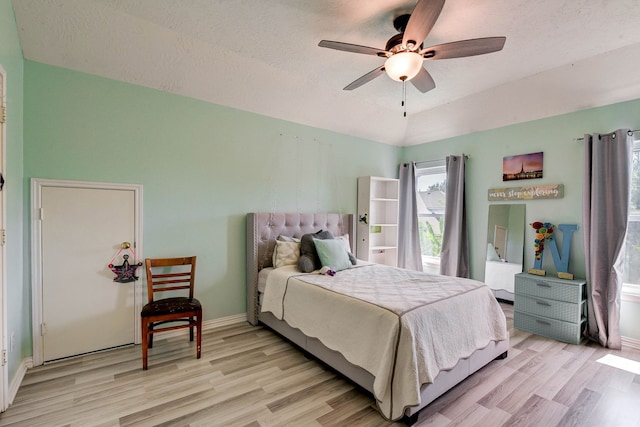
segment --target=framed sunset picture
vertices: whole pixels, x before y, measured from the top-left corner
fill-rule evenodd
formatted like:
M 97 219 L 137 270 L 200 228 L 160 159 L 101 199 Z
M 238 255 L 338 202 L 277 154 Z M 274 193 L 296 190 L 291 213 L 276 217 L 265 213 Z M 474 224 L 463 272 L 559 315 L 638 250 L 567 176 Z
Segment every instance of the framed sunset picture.
M 503 181 L 519 180 L 524 179 L 537 179 L 543 177 L 543 152 L 538 152 L 534 153 L 503 157 Z

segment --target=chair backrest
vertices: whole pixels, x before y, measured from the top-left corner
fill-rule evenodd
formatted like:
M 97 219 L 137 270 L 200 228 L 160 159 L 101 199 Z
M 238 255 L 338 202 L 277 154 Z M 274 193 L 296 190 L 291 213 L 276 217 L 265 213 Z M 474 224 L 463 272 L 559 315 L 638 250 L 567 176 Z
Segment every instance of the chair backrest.
M 153 302 L 155 292 L 163 292 L 181 290 L 189 290 L 189 297 L 194 298 L 194 285 L 196 261 L 196 255 L 190 257 L 145 259 L 148 296 L 148 301 Z

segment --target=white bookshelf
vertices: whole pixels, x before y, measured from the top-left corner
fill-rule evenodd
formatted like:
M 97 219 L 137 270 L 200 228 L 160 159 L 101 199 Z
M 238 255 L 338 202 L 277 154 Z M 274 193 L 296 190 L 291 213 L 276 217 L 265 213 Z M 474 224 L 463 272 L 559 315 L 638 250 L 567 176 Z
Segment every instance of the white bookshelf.
M 356 252 L 358 258 L 368 261 L 388 265 L 397 266 L 398 244 L 398 211 L 399 183 L 397 179 L 366 176 L 358 178 L 358 211 Z M 366 215 L 366 223 L 362 220 Z

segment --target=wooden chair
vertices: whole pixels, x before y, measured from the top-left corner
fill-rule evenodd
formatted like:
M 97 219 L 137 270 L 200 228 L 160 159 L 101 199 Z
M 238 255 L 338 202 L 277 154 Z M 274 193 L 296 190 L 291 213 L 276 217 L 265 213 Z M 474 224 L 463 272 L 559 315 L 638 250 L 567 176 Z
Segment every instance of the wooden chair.
M 153 334 L 171 330 L 189 328 L 190 341 L 194 341 L 194 327 L 197 331 L 197 358 L 201 358 L 202 308 L 200 302 L 194 298 L 194 287 L 196 256 L 191 257 L 152 259 L 145 259 L 148 296 L 148 302 L 141 311 L 142 350 L 143 364 L 143 369 L 148 370 L 148 349 L 153 347 Z M 189 296 L 165 297 L 165 292 L 172 294 L 176 291 L 184 291 L 188 290 Z M 163 293 L 160 299 L 154 299 L 154 295 L 159 292 Z

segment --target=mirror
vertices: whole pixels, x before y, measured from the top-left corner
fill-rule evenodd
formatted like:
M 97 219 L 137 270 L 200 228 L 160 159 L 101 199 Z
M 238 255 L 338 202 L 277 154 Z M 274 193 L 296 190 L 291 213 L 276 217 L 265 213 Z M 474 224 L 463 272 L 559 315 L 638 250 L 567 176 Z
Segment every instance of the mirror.
M 491 288 L 498 299 L 513 301 L 514 287 L 514 275 L 521 272 L 523 268 L 523 256 L 525 229 L 525 204 L 497 204 L 489 206 L 485 274 L 485 283 Z

